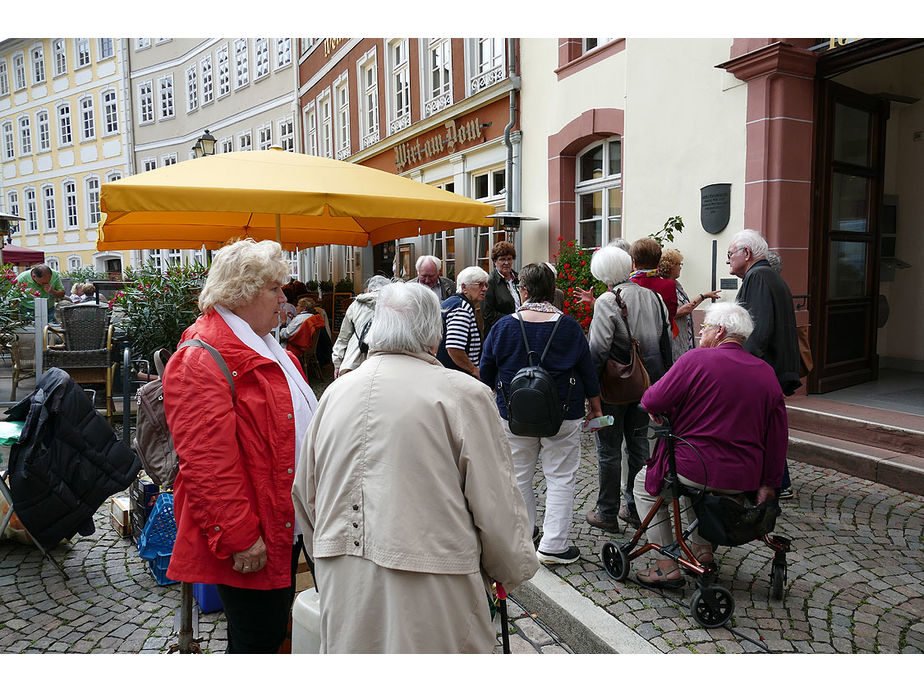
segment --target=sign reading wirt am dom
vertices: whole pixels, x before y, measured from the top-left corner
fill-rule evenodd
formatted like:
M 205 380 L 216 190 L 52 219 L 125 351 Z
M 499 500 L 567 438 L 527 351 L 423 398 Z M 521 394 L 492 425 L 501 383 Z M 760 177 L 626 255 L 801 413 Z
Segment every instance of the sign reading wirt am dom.
M 424 136 L 396 145 L 394 149 L 395 165 L 399 173 L 408 167 L 420 164 L 443 155 L 445 151 L 451 153 L 467 144 L 478 141 L 484 141 L 483 129 L 492 123 L 481 124 L 478 117 L 474 117 L 457 124 L 457 120 L 446 121 L 442 127 Z

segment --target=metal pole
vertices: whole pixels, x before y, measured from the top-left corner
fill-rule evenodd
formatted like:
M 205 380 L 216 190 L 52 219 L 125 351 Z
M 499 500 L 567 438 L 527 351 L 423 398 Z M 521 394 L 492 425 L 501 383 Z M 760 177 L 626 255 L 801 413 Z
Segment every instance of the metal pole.
M 130 374 L 131 352 L 130 347 L 127 343 L 123 351 L 122 384 L 123 388 L 123 399 L 122 403 L 123 411 L 123 415 L 122 440 L 126 445 L 130 444 Z

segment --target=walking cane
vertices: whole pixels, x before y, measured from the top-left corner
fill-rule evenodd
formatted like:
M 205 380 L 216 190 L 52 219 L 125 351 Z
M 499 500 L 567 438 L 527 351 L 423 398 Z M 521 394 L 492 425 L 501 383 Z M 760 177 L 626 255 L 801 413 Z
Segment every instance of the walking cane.
M 511 654 L 510 647 L 508 627 L 508 615 L 506 602 L 507 594 L 501 582 L 495 582 L 498 601 L 498 606 L 501 616 L 503 654 Z

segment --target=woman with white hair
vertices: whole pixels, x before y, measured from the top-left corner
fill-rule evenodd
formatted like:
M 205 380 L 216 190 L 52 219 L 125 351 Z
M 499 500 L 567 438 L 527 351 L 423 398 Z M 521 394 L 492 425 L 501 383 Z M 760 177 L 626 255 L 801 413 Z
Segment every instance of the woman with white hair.
M 632 337 L 639 341 L 643 359 L 651 381 L 655 382 L 667 369 L 660 348 L 661 336 L 667 328 L 664 321 L 667 311 L 659 294 L 628 280 L 633 265 L 629 254 L 617 247 L 605 246 L 594 253 L 591 260 L 591 273 L 609 289 L 596 300 L 589 332 L 590 351 L 597 373 L 601 370 L 610 356 L 623 363 L 628 363 L 631 346 L 618 301 L 625 302 Z M 602 409 L 604 415 L 612 415 L 615 421 L 613 425 L 599 429 L 595 432 L 599 470 L 599 488 L 596 510 L 588 511 L 585 518 L 590 525 L 608 532 L 619 532 L 618 518 L 637 527 L 640 523 L 633 496 L 633 482 L 648 457 L 649 449 L 645 431 L 647 418 L 636 402 L 625 404 L 610 404 L 603 402 Z M 626 487 L 622 490 L 621 473 L 623 440 L 626 444 L 628 471 Z
M 753 492 L 757 504 L 775 496 L 781 482 L 788 440 L 788 424 L 783 394 L 772 368 L 762 360 L 746 352 L 742 346 L 753 330 L 753 323 L 747 311 L 739 304 L 722 302 L 708 307 L 702 327 L 700 347 L 683 354 L 663 378 L 647 390 L 641 401 L 642 408 L 657 422 L 662 415 L 668 417 L 673 433 L 689 444 L 675 446 L 676 471 L 682 484 L 728 495 Z M 641 516 L 647 515 L 661 490 L 668 467 L 667 446 L 659 440 L 645 475 L 639 475 L 635 488 L 635 496 Z M 673 588 L 683 587 L 684 580 L 676 563 L 671 559 L 658 558 L 656 569 L 637 574 L 637 579 L 644 584 Z M 665 546 L 673 541 L 667 505 L 662 505 L 647 529 L 648 541 Z M 694 530 L 691 536 L 691 549 L 701 563 L 713 562 L 712 546 Z M 692 524 L 693 513 L 686 507 L 686 519 Z
M 177 532 L 167 576 L 181 582 L 216 584 L 228 624 L 228 653 L 276 653 L 285 639 L 294 592 L 297 529 L 291 495 L 291 485 L 302 441 L 317 402 L 296 359 L 281 347 L 271 333 L 278 324 L 285 296 L 281 289 L 289 270 L 278 242 L 243 239 L 217 251 L 199 298 L 200 317 L 183 334 L 180 342 L 197 338 L 217 350 L 234 380 L 233 393 L 217 361 L 206 348 L 182 347 L 169 359 L 163 377 L 164 411 L 179 459 L 179 471 L 173 488 Z
M 389 278 L 379 275 L 374 275 L 366 283 L 365 292 L 358 295 L 348 307 L 341 324 L 339 333 L 332 350 L 332 359 L 335 378 L 358 367 L 365 359 L 368 350 L 364 342 L 365 334 L 371 324 L 378 290 L 390 283 Z
M 457 274 L 457 293 L 443 301 L 441 306 L 444 320 L 444 337 L 439 346 L 437 353 L 438 360 L 449 369 L 462 370 L 478 379 L 483 339 L 476 317 L 476 311 L 486 295 L 489 275 L 479 266 L 469 266 Z
M 516 486 L 510 452 L 489 388 L 471 377 L 445 369 L 433 356 L 442 331 L 438 300 L 426 286 L 399 282 L 379 289 L 373 322 L 368 334 L 370 355 L 362 367 L 338 378 L 326 391 L 307 434 L 292 493 L 308 550 L 315 562 L 314 574 L 320 597 L 321 653 L 492 653 L 496 639 L 485 590 L 491 580 L 500 581 L 509 591 L 531 577 L 538 568 L 523 500 Z M 437 616 L 421 605 L 439 604 Z

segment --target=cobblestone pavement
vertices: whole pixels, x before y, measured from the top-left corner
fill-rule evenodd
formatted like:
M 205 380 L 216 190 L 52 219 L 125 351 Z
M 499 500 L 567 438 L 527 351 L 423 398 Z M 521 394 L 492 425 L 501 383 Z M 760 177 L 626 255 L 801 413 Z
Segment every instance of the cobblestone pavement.
M 719 549 L 715 555 L 720 567 L 718 583 L 732 591 L 736 609 L 727 627 L 704 629 L 691 618 L 689 603 L 696 586 L 690 577 L 683 591 L 649 589 L 633 581 L 635 572 L 654 560 L 654 553 L 641 556 L 631 565 L 629 582 L 617 583 L 606 573 L 599 553 L 607 540 L 619 544 L 632 538 L 627 531 L 612 536 L 586 524 L 584 512 L 594 508 L 598 489 L 596 455 L 592 435 L 586 433 L 582 441 L 582 463 L 577 484 L 572 539 L 583 555 L 577 563 L 549 568 L 565 581 L 664 652 L 736 653 L 768 651 L 786 653 L 919 653 L 924 651 L 924 497 L 826 469 L 789 461 L 796 497 L 785 502 L 775 532 L 792 538 L 792 549 L 788 554 L 788 575 L 782 602 L 769 599 L 772 551 L 760 542 Z M 537 473 L 537 491 L 543 496 L 545 488 L 541 473 Z

